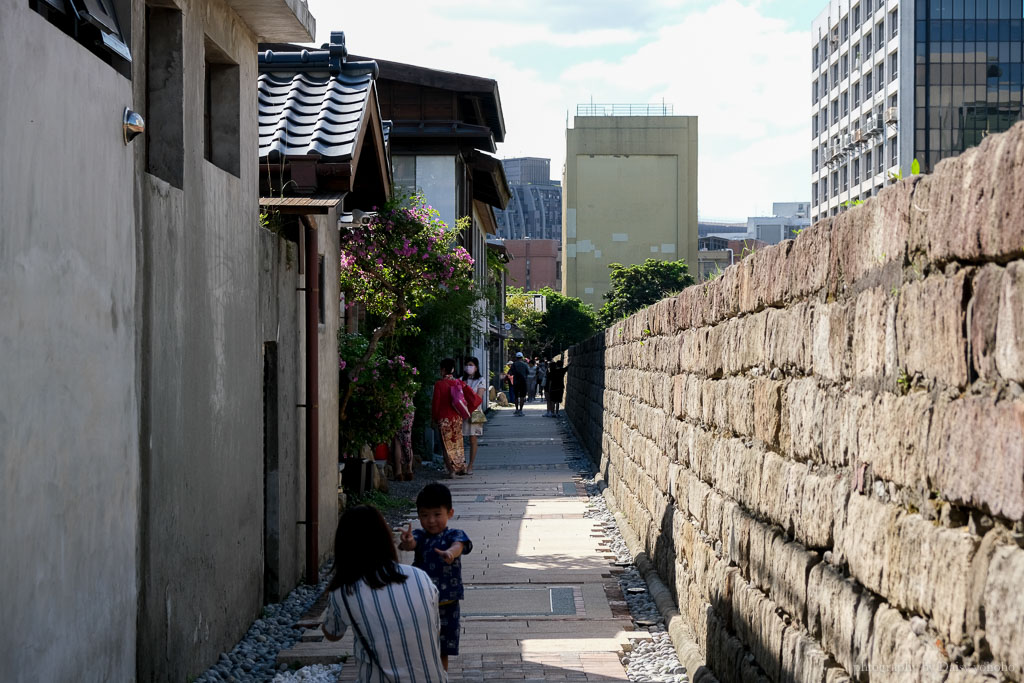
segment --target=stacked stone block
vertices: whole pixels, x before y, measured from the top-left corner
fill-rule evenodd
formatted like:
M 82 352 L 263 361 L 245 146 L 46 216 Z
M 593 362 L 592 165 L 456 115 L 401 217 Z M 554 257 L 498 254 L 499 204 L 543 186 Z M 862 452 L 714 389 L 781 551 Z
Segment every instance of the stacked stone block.
M 940 162 L 934 174 L 901 181 L 873 199 L 774 247 L 757 252 L 709 283 L 696 285 L 629 318 L 571 350 L 566 411 L 585 445 L 598 461 L 610 494 L 673 594 L 709 665 L 721 681 L 1024 681 L 1024 123 L 957 158 Z

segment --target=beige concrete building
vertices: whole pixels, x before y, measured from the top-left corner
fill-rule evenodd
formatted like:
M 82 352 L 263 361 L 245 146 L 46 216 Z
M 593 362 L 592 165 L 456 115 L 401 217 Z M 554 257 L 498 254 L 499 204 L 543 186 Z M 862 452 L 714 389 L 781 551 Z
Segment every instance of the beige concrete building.
M 568 132 L 563 198 L 563 233 L 562 292 L 599 308 L 609 287 L 609 263 L 638 264 L 651 257 L 668 260 L 685 259 L 696 274 L 698 226 L 697 221 L 697 117 L 671 115 L 671 108 L 663 105 L 581 105 Z

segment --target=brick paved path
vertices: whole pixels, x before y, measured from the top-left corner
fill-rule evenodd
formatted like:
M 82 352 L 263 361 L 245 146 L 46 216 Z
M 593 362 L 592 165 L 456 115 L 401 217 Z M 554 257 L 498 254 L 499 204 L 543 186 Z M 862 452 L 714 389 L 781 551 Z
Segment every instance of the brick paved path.
M 450 681 L 627 681 L 619 654 L 633 642 L 651 637 L 646 631 L 635 631 L 614 576 L 613 556 L 605 549 L 605 535 L 598 522 L 584 517 L 588 501 L 577 474 L 568 466 L 563 440 L 568 438 L 558 421 L 544 417 L 541 403 L 527 404 L 524 417 L 514 417 L 511 409 L 498 409 L 486 426 L 473 476 L 449 480 L 456 515 L 450 526 L 464 529 L 474 542 L 474 551 L 462 559 L 466 598 L 462 606 L 461 654 L 450 661 Z M 352 653 L 351 635 L 336 644 L 315 641 L 316 633 L 310 632 L 308 641 L 281 655 L 279 661 L 334 662 L 339 654 Z M 340 681 L 354 681 L 354 666 L 346 666 Z M 402 562 L 411 562 L 411 554 L 403 553 Z

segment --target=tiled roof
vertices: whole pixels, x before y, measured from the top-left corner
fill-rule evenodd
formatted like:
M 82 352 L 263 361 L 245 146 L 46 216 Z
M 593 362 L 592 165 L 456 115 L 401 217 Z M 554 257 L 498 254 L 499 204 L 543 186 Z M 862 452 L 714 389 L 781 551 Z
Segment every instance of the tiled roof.
M 260 53 L 258 88 L 259 156 L 262 160 L 275 153 L 290 156 L 317 155 L 325 162 L 352 160 L 378 68 L 374 62 L 345 62 L 346 53 L 342 37 L 339 44 L 325 45 L 323 50 L 306 50 L 276 53 L 270 50 Z

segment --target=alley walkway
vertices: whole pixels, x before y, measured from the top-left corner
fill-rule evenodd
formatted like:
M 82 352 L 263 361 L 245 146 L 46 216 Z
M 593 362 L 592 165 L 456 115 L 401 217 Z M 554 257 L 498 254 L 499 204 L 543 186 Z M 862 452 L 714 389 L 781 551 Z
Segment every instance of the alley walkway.
M 628 681 L 619 659 L 620 652 L 638 640 L 651 638 L 647 631 L 632 631 L 632 622 L 614 575 L 614 558 L 606 548 L 605 534 L 596 521 L 585 517 L 587 498 L 579 476 L 569 464 L 564 441 L 568 438 L 560 421 L 543 417 L 543 403 L 527 404 L 523 418 L 514 416 L 511 408 L 494 410 L 482 439 L 474 475 L 447 481 L 452 490 L 455 513 L 451 526 L 464 529 L 474 542 L 474 550 L 462 560 L 467 595 L 462 607 L 461 654 L 451 660 L 450 681 Z M 336 644 L 304 642 L 298 649 L 317 650 L 326 655 L 352 651 L 351 635 Z M 354 681 L 355 667 L 346 665 L 340 681 Z M 411 553 L 403 553 L 402 562 L 411 562 Z

